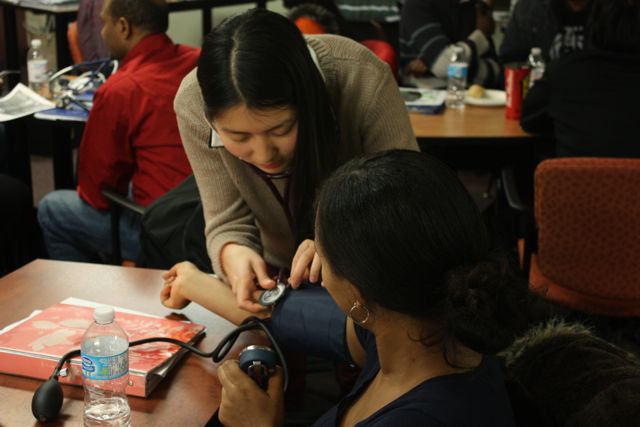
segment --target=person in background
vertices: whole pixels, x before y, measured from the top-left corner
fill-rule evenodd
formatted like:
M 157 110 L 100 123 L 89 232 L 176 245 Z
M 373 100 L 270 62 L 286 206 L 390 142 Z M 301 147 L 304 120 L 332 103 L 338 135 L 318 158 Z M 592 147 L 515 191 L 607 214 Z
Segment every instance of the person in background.
M 549 62 L 571 52 L 584 49 L 585 26 L 589 13 L 591 0 L 519 0 L 515 5 L 500 48 L 499 55 L 501 63 L 518 62 L 526 62 L 532 47 L 540 47 L 546 62 Z
M 519 283 L 503 263 L 489 255 L 489 240 L 477 207 L 453 171 L 436 159 L 419 152 L 393 150 L 358 157 L 339 168 L 325 183 L 318 195 L 315 225 L 316 239 L 301 247 L 297 256 L 317 254 L 321 265 L 324 289 L 316 288 L 316 292 L 327 291 L 342 313 L 328 322 L 312 310 L 296 309 L 297 297 L 307 291 L 292 291 L 276 305 L 269 324 L 276 340 L 285 346 L 290 338 L 305 343 L 315 329 L 321 330 L 324 341 L 313 346 L 320 348 L 334 348 L 336 353 L 363 367 L 355 386 L 342 401 L 315 422 L 313 426 L 429 426 L 514 426 L 513 416 L 501 369 L 495 353 L 510 344 L 526 324 L 522 303 L 527 299 L 527 283 Z M 226 426 L 282 426 L 282 370 L 271 377 L 266 393 L 238 367 L 238 361 L 228 360 L 217 369 L 222 388 L 219 420 Z
M 19 180 L 7 174 L 8 170 L 9 154 L 7 150 L 7 138 L 4 125 L 0 123 L 0 199 L 3 207 L 0 211 L 0 277 L 5 275 L 38 257 L 43 255 L 44 247 L 40 230 L 37 221 L 30 188 Z M 0 77 L 0 95 L 4 90 L 4 80 Z
M 391 148 L 418 149 L 405 106 L 389 67 L 363 46 L 352 40 L 334 35 L 303 36 L 294 24 L 283 15 L 260 9 L 254 9 L 227 19 L 205 38 L 198 67 L 185 78 L 176 97 L 175 108 L 183 142 L 194 172 L 202 202 L 206 226 L 207 246 L 214 272 L 231 287 L 241 308 L 254 312 L 265 310 L 251 297 L 258 285 L 268 289 L 276 286 L 273 278 L 278 271 L 287 272 L 299 243 L 314 236 L 312 204 L 319 184 L 342 163 L 363 152 L 376 152 Z M 318 273 L 310 261 L 311 281 L 319 280 Z M 296 286 L 304 279 L 301 274 L 292 280 Z
M 8 175 L 0 174 L 0 199 L 3 207 L 0 211 L 0 277 L 18 268 L 42 255 L 44 249 L 40 232 L 36 218 L 31 191 L 27 185 Z
M 197 49 L 174 44 L 165 33 L 168 26 L 168 8 L 164 0 L 105 0 L 101 14 L 103 22 L 102 35 L 113 58 L 120 60 L 120 69 L 97 90 L 80 146 L 77 177 L 77 191 L 61 190 L 48 194 L 39 205 L 38 218 L 42 227 L 49 256 L 54 259 L 80 261 L 96 261 L 96 253 L 109 253 L 111 246 L 109 204 L 101 192 L 105 187 L 130 196 L 135 203 L 146 206 L 179 183 L 192 172 L 181 142 L 172 103 L 180 81 L 196 64 L 199 53 Z M 120 226 L 123 258 L 135 261 L 139 250 L 139 215 L 124 211 Z
M 397 0 L 335 0 L 336 5 L 342 16 L 348 25 L 348 32 L 344 34 L 361 42 L 364 40 L 381 40 L 385 41 L 391 45 L 396 53 L 399 51 L 399 28 L 400 12 Z
M 640 76 L 640 0 L 592 0 L 591 13 L 588 22 L 585 49 L 562 57 L 548 65 L 542 79 L 537 81 L 525 98 L 522 109 L 521 125 L 526 132 L 554 135 L 556 143 L 556 155 L 564 157 L 588 156 L 605 157 L 640 157 L 640 146 L 637 139 L 640 134 L 640 124 L 635 113 L 640 93 L 640 85 L 636 84 Z
M 78 14 L 77 21 L 79 42 L 83 60 L 86 61 L 95 61 L 109 57 L 109 50 L 104 40 L 101 36 L 102 21 L 100 15 L 103 8 L 104 0 L 80 0 L 78 8 Z
M 364 40 L 382 40 L 388 42 L 397 52 L 398 48 L 398 33 L 399 9 L 396 0 L 284 0 L 283 5 L 291 12 L 302 5 L 304 9 L 311 5 L 317 5 L 329 12 L 338 23 L 338 30 L 326 29 L 325 33 L 340 34 L 360 42 Z
M 596 336 L 584 326 L 578 323 L 570 323 L 557 319 L 553 319 L 532 329 L 513 343 L 502 355 L 505 359 L 507 379 L 518 426 L 527 427 L 598 427 L 603 426 L 630 427 L 637 426 L 640 415 L 640 363 L 638 357 Z
M 321 5 L 316 3 L 303 3 L 293 7 L 289 10 L 287 15 L 290 20 L 295 23 L 303 34 L 342 34 L 342 28 L 339 17 L 333 12 Z
M 465 52 L 466 61 L 469 65 L 468 82 L 493 87 L 498 85 L 502 78 L 501 68 L 498 63 L 492 38 L 495 28 L 495 23 L 491 14 L 492 1 L 474 0 L 465 1 L 453 0 L 406 0 L 401 10 L 400 33 L 400 65 L 406 75 L 417 77 L 433 76 L 443 80 L 447 80 L 447 70 L 452 52 L 453 45 L 461 46 Z
M 288 17 L 295 24 L 304 35 L 315 34 L 334 34 L 348 36 L 348 32 L 341 32 L 345 26 L 341 24 L 344 20 L 321 5 L 313 3 L 304 3 L 289 10 Z M 391 44 L 383 40 L 377 39 L 367 39 L 359 41 L 372 51 L 377 56 L 389 65 L 395 77 L 397 77 L 397 56 L 396 52 Z

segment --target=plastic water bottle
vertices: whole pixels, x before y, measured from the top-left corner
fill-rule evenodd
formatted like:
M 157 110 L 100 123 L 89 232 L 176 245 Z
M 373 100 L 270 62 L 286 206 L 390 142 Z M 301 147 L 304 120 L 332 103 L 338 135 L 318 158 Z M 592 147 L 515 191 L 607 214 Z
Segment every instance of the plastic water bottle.
M 32 90 L 41 95 L 46 95 L 47 89 L 48 71 L 48 60 L 44 55 L 41 49 L 42 43 L 40 39 L 32 39 L 30 45 L 27 55 L 27 62 L 28 80 L 29 86 Z
M 126 395 L 126 389 L 129 375 L 128 352 L 129 347 L 128 338 L 124 330 L 114 321 L 114 308 L 105 306 L 98 306 L 94 311 L 93 315 L 94 321 L 87 330 L 82 338 L 81 351 L 84 394 L 84 411 L 83 418 L 85 427 L 130 427 L 130 409 Z
M 545 63 L 542 55 L 541 48 L 535 47 L 531 49 L 530 54 L 528 58 L 528 62 L 530 67 L 529 84 L 530 89 L 535 83 L 538 80 L 543 76 L 545 69 Z
M 465 59 L 464 49 L 460 46 L 453 46 L 449 64 L 448 67 L 448 81 L 446 105 L 449 108 L 455 108 L 459 109 L 464 108 L 466 85 L 468 68 L 468 64 Z

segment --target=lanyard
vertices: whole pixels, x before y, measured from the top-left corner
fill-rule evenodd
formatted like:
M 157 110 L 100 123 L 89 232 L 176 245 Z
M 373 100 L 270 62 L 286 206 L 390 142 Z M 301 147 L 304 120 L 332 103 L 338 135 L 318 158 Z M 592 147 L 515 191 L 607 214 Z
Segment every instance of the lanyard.
M 275 174 L 268 174 L 252 164 L 244 162 L 247 165 L 265 182 L 280 205 L 284 212 L 291 231 L 295 234 L 295 231 L 293 218 L 289 208 L 290 180 L 286 181 L 284 192 L 284 198 L 279 192 L 272 180 L 290 178 L 291 172 L 287 171 Z

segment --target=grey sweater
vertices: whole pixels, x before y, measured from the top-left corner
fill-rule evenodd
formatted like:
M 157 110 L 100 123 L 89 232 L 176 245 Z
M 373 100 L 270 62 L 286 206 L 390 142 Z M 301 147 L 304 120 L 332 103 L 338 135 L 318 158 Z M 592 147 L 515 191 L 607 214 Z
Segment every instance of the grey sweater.
M 289 267 L 296 249 L 294 238 L 283 210 L 265 182 L 246 165 L 222 148 L 209 148 L 211 130 L 204 116 L 203 100 L 194 69 L 183 81 L 174 102 L 181 138 L 196 178 L 204 210 L 207 247 L 214 271 L 226 279 L 220 263 L 220 252 L 225 244 L 233 242 L 250 247 L 263 256 L 268 264 L 278 267 Z M 405 106 L 388 66 L 364 47 L 349 39 L 332 35 L 308 36 L 307 42 L 316 54 L 321 72 L 336 111 L 341 131 L 338 161 L 342 163 L 362 153 L 375 152 L 393 148 L 418 149 Z M 273 182 L 282 193 L 284 186 L 283 179 Z

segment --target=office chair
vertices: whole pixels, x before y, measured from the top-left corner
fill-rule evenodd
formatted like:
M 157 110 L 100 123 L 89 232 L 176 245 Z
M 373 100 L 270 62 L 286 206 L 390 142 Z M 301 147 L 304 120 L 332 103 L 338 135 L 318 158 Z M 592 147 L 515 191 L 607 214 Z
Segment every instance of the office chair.
M 530 234 L 524 246 L 523 263 L 530 264 L 529 273 L 530 288 L 550 301 L 575 311 L 596 315 L 616 317 L 640 317 L 640 264 L 637 260 L 640 249 L 640 159 L 590 158 L 562 158 L 543 161 L 535 171 L 533 218 L 536 232 Z M 510 204 L 515 208 L 519 201 L 510 184 L 506 181 L 505 190 Z M 520 202 L 520 211 L 527 207 Z
M 111 235 L 112 242 L 111 255 L 109 260 L 110 264 L 132 266 L 136 265 L 131 260 L 122 260 L 120 240 L 120 219 L 122 210 L 127 209 L 142 216 L 147 208 L 133 202 L 121 194 L 109 189 L 102 189 L 102 195 L 109 201 L 110 205 Z

